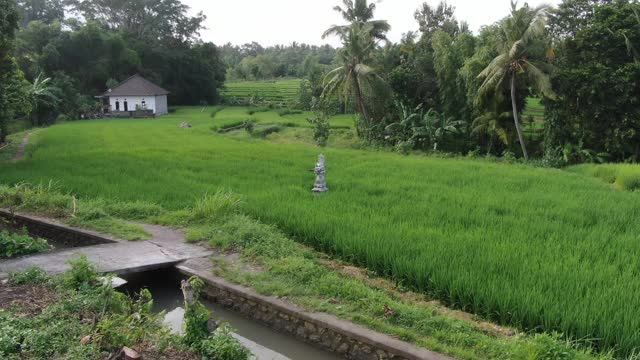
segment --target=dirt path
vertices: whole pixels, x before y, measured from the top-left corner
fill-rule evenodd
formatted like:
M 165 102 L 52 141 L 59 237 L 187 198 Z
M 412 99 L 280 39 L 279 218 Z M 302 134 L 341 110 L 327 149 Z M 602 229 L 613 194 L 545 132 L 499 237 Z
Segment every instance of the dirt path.
M 13 158 L 14 163 L 15 162 L 20 161 L 23 157 L 25 152 L 26 146 L 28 143 L 29 139 L 32 134 L 32 132 L 28 132 L 30 133 L 25 134 Z

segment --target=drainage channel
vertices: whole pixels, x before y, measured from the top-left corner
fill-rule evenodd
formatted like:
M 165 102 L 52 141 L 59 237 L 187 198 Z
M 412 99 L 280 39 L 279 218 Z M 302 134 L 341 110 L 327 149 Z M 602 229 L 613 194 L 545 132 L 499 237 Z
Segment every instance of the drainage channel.
M 204 300 L 203 304 L 212 311 L 212 316 L 218 321 L 227 323 L 233 328 L 236 335 L 253 351 L 257 360 L 275 360 L 294 359 L 317 360 L 336 360 L 342 358 L 334 354 L 329 353 L 291 337 L 280 333 L 264 325 L 248 319 L 217 304 Z M 122 277 L 129 282 L 119 289 L 132 295 L 138 292 L 143 288 L 149 289 L 154 299 L 154 311 L 164 311 L 168 313 L 179 307 L 183 307 L 183 296 L 180 290 L 180 281 L 185 278 L 174 268 L 126 275 Z M 251 343 L 258 344 L 258 347 L 251 349 Z

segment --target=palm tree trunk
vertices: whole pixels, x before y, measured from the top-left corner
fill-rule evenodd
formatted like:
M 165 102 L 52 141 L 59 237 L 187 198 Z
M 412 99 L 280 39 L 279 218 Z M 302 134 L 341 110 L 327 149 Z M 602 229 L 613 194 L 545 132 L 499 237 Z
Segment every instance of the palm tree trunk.
M 495 136 L 495 134 L 491 134 L 489 141 L 487 152 L 487 155 L 490 155 L 492 150 Z
M 354 80 L 354 84 L 356 99 L 358 106 L 359 109 L 364 118 L 365 124 L 368 128 L 370 124 L 369 122 L 369 118 L 368 113 L 365 106 L 363 97 L 359 80 L 357 74 L 353 74 Z
M 516 100 L 516 73 L 513 71 L 511 81 L 511 96 L 514 120 L 518 136 L 521 146 L 525 160 L 528 160 L 528 154 L 523 136 L 523 134 L 518 115 Z

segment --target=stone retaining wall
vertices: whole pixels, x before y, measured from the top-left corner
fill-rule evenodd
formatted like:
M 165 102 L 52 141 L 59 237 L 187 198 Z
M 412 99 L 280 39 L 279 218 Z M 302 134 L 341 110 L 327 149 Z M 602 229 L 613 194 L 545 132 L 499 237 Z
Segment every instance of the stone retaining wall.
M 211 270 L 190 266 L 189 262 L 175 267 L 180 271 L 189 276 L 199 276 L 207 284 L 204 295 L 209 300 L 243 314 L 247 317 L 263 323 L 279 331 L 293 336 L 324 349 L 342 355 L 345 359 L 360 360 L 454 360 L 446 356 L 416 346 L 324 313 L 312 313 L 304 311 L 296 306 L 278 299 L 261 295 L 250 289 L 230 283 L 223 279 L 211 274 Z
M 98 245 L 118 242 L 118 240 L 98 233 L 86 230 L 80 231 L 60 223 L 30 215 L 14 214 L 4 209 L 0 209 L 0 228 L 6 228 L 14 230 L 26 229 L 31 236 L 36 237 L 41 237 L 46 239 L 58 247 L 71 248 Z

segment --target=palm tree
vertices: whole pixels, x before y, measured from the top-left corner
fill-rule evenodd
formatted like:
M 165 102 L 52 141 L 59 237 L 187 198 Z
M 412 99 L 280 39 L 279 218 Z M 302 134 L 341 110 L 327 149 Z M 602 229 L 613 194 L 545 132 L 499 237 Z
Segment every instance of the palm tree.
M 471 134 L 478 135 L 486 134 L 489 138 L 489 143 L 487 149 L 487 156 L 491 153 L 496 138 L 500 140 L 503 144 L 508 146 L 510 142 L 508 131 L 501 125 L 511 117 L 511 113 L 507 112 L 497 114 L 494 112 L 487 112 L 473 120 Z
M 390 30 L 390 26 L 386 20 L 373 20 L 376 4 L 373 3 L 369 4 L 367 0 L 355 0 L 355 4 L 353 0 L 343 0 L 344 7 L 339 6 L 335 6 L 334 10 L 341 14 L 344 19 L 351 24 L 358 23 L 366 23 L 371 25 L 371 35 L 378 40 L 386 40 L 386 33 Z M 332 35 L 343 33 L 350 25 L 333 25 L 323 34 L 323 38 Z
M 29 89 L 29 95 L 32 105 L 32 115 L 38 116 L 38 108 L 45 106 L 52 106 L 57 104 L 59 100 L 55 93 L 58 89 L 50 84 L 51 78 L 45 78 L 42 72 L 34 80 L 33 84 Z M 32 123 L 37 126 L 37 118 L 32 118 Z
M 423 116 L 424 124 L 424 132 L 429 138 L 433 146 L 433 150 L 437 152 L 438 144 L 448 132 L 453 134 L 458 133 L 460 127 L 464 125 L 466 121 L 456 120 L 452 117 L 448 117 L 443 113 L 439 113 L 431 109 Z
M 493 93 L 500 95 L 505 88 L 510 88 L 513 116 L 519 139 L 525 159 L 528 160 L 528 155 L 518 114 L 517 101 L 517 86 L 519 80 L 524 81 L 530 86 L 549 98 L 555 98 L 548 75 L 549 65 L 532 59 L 536 55 L 535 51 L 544 43 L 546 18 L 549 7 L 545 5 L 532 8 L 527 4 L 517 10 L 516 3 L 512 2 L 511 16 L 503 20 L 501 24 L 501 32 L 498 47 L 499 55 L 493 59 L 487 67 L 477 77 L 484 80 L 478 91 L 478 98 Z
M 332 96 L 340 92 L 346 101 L 352 94 L 355 98 L 356 110 L 362 115 L 366 126 L 370 127 L 371 121 L 364 99 L 364 92 L 365 88 L 371 89 L 375 83 L 384 83 L 384 81 L 367 63 L 371 61 L 377 43 L 371 35 L 373 26 L 369 23 L 356 22 L 347 27 L 337 30 L 343 42 L 343 46 L 338 53 L 338 56 L 342 65 L 331 71 L 325 77 L 322 97 Z

